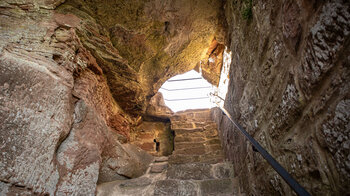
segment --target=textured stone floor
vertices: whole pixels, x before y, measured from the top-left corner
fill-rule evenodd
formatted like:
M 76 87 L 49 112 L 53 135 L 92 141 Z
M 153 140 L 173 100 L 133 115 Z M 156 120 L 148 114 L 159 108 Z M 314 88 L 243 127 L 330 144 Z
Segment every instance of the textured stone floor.
M 217 196 L 234 195 L 238 192 L 234 188 L 236 183 L 233 173 L 233 165 L 225 161 L 218 136 L 215 123 L 210 118 L 210 110 L 192 110 L 178 113 L 171 117 L 171 124 L 172 128 L 175 132 L 174 150 L 173 154 L 168 157 L 157 157 L 144 175 L 138 178 L 127 180 L 120 180 L 98 185 L 97 190 L 97 195 L 102 196 L 118 195 L 119 196 L 124 195 L 165 196 L 188 196 L 213 195 Z

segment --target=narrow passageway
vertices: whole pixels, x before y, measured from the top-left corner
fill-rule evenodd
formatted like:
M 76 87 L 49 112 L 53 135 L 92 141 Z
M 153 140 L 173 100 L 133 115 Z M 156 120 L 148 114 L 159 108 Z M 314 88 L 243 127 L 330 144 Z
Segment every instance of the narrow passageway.
M 174 145 L 174 150 L 170 156 L 155 157 L 153 162 L 145 174 L 138 178 L 127 180 L 121 180 L 100 184 L 97 188 L 97 195 L 102 196 L 120 195 L 131 196 L 137 195 L 150 196 L 188 195 L 192 196 L 209 195 L 235 195 L 237 192 L 234 185 L 235 181 L 233 173 L 233 165 L 229 162 L 225 162 L 224 156 L 218 135 L 217 127 L 216 123 L 211 120 L 211 109 L 197 109 L 179 112 L 170 117 L 171 123 L 171 129 L 175 132 Z
M 282 0 L 99 0 L 0 0 L 0 195 L 44 195 L 55 196 L 78 195 L 164 195 L 215 196 L 234 195 L 259 196 L 280 195 L 293 196 L 296 192 L 300 195 L 350 195 L 350 0 Z

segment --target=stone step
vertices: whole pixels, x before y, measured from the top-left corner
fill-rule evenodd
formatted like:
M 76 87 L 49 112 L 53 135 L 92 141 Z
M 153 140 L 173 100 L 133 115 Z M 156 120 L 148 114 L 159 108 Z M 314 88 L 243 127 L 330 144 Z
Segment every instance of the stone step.
M 190 138 L 184 139 L 183 140 L 183 136 L 181 139 L 175 141 L 174 143 L 179 146 L 181 145 L 185 146 L 196 145 L 202 144 L 203 145 L 212 145 L 221 144 L 220 140 L 217 137 L 213 138 L 208 138 L 196 137 L 197 139 Z M 176 149 L 178 149 L 177 147 Z
M 204 180 L 199 182 L 199 186 L 201 191 L 201 195 L 212 196 L 225 196 L 234 195 L 235 193 L 234 188 L 234 184 L 233 179 L 211 179 L 209 180 Z
M 171 180 L 160 180 L 155 183 L 154 194 L 154 196 L 195 196 L 199 195 L 198 191 L 199 187 L 197 183 L 191 181 Z
M 146 196 L 170 196 L 174 195 L 185 196 L 208 196 L 221 196 L 236 195 L 237 193 L 235 186 L 237 186 L 237 181 L 233 178 L 212 179 L 196 180 L 188 180 L 166 179 L 158 179 L 155 181 L 153 181 L 149 178 L 143 177 L 138 178 L 134 179 L 119 181 L 115 181 L 108 183 L 101 184 L 97 186 L 97 195 L 100 196 L 123 195 L 126 196 L 141 195 Z
M 174 165 L 170 165 L 167 169 L 166 175 L 162 174 L 156 174 L 151 176 L 147 174 L 138 178 L 125 180 L 118 180 L 111 182 L 101 184 L 97 186 L 97 196 L 120 195 L 142 195 L 146 196 L 159 195 L 213 195 L 217 196 L 222 195 L 233 195 L 237 193 L 234 188 L 237 184 L 238 181 L 234 179 L 233 171 L 233 167 L 232 163 L 226 162 L 222 162 L 214 164 L 200 163 L 195 163 Z M 157 164 L 163 164 L 158 162 Z
M 174 154 L 169 157 L 169 164 L 175 164 L 194 163 L 216 163 L 221 162 L 224 160 L 224 156 L 222 151 L 218 151 L 218 152 L 208 154 L 200 155 L 196 155 L 178 154 Z
M 209 145 L 216 144 L 222 145 L 221 144 L 221 142 L 219 138 L 211 138 L 213 139 L 208 139 L 205 143 Z
M 224 156 L 222 152 L 210 151 L 205 151 L 204 153 L 200 154 L 191 154 L 181 151 L 180 152 L 176 152 L 171 155 L 171 159 L 169 161 L 170 164 L 174 163 L 174 160 L 176 160 L 176 164 L 186 163 L 203 162 L 208 162 L 207 160 L 212 160 L 211 159 L 222 161 Z M 213 162 L 209 161 L 211 163 Z M 185 162 L 180 162 L 183 161 Z M 219 158 L 221 159 L 218 159 Z
M 221 149 L 221 143 L 211 144 L 207 142 L 203 142 L 205 143 L 175 143 L 175 151 L 173 151 L 173 154 L 191 154 L 192 151 L 193 153 L 193 155 L 204 154 L 202 153 L 200 153 L 203 149 L 204 153 L 208 153 L 215 151 L 220 151 Z
M 154 163 L 155 162 L 164 162 L 168 161 L 169 158 L 166 156 L 163 156 L 159 157 L 155 157 Z
M 199 145 L 201 146 L 195 146 L 187 148 L 177 149 L 176 149 L 177 147 L 175 146 L 175 151 L 173 151 L 173 155 L 179 154 L 190 155 L 202 155 L 206 153 L 206 147 L 203 145 Z
M 155 163 L 151 164 L 150 173 L 160 173 L 164 171 L 164 170 L 168 168 L 168 163 L 166 162 L 158 162 L 160 163 Z
M 207 130 L 208 129 L 217 129 L 217 124 L 214 122 L 211 122 L 207 123 L 202 127 Z
M 185 142 L 187 143 L 180 142 L 182 143 L 175 142 L 174 146 L 175 150 L 173 153 L 177 151 L 190 148 L 194 148 L 201 147 L 205 148 L 205 143 L 201 142 L 197 143 L 198 142 Z
M 97 186 L 97 195 L 100 196 L 122 195 L 139 195 L 140 192 L 144 192 L 152 183 L 152 179 L 151 179 L 147 177 L 139 177 L 139 178 L 124 180 L 118 180 L 106 183 L 101 184 Z M 145 193 L 144 195 L 152 195 L 154 191 L 149 191 L 149 193 Z
M 172 116 L 174 117 L 170 117 L 170 121 L 173 122 L 211 122 L 214 121 L 210 118 L 212 117 L 203 117 L 199 118 L 184 116 Z
M 218 135 L 218 133 L 216 129 L 212 129 L 206 130 L 195 129 L 187 130 L 182 129 L 180 130 L 175 131 L 175 138 L 179 137 L 196 138 L 196 137 L 209 138 L 217 137 Z
M 233 178 L 234 176 L 232 163 L 226 162 L 221 162 L 219 163 L 214 164 L 204 163 L 195 163 L 179 164 L 171 165 L 167 170 L 167 179 L 194 180 L 215 179 L 229 178 Z
M 170 179 L 166 180 L 156 181 L 154 194 L 155 196 L 184 195 L 198 196 L 202 195 L 209 196 L 214 196 L 234 195 L 235 191 L 234 192 L 233 181 L 232 179 L 213 179 L 196 181 L 190 180 L 177 180 Z
M 213 152 L 222 151 L 222 148 L 220 143 L 218 144 L 210 144 L 206 145 L 206 151 L 209 152 Z
M 211 164 L 215 163 L 219 163 L 225 160 L 224 158 L 225 157 L 221 155 L 220 157 L 220 155 L 212 156 L 209 157 L 205 155 L 200 158 L 201 160 L 201 162 L 206 163 L 211 163 Z
M 198 128 L 211 129 L 211 128 L 216 129 L 217 127 L 216 123 L 212 121 L 208 122 L 185 122 L 187 121 L 183 122 L 184 121 L 180 122 L 171 122 L 171 129 L 177 131 L 175 130 L 182 129 L 194 129 Z
M 183 136 L 181 135 L 177 135 L 174 140 L 175 143 L 188 142 L 202 142 L 206 141 L 206 138 L 202 136 L 188 137 Z
M 172 165 L 168 168 L 167 173 L 167 178 L 170 179 L 190 180 L 191 179 L 195 180 L 212 179 L 214 178 L 211 172 L 211 164 L 205 163 L 188 163 L 186 164 L 182 164 Z
M 190 120 L 197 121 L 199 120 L 204 121 L 211 121 L 211 114 L 210 110 L 203 110 L 199 111 L 188 111 L 175 113 L 174 115 L 170 117 L 171 121 L 192 121 Z
M 187 133 L 200 133 L 204 131 L 206 131 L 202 128 L 187 128 L 189 129 L 184 128 L 182 129 L 176 129 L 175 132 L 176 136 L 179 135 L 181 135 Z
M 177 195 L 181 196 L 190 195 L 192 196 L 209 195 L 217 196 L 236 195 L 238 191 L 234 191 L 234 186 L 238 184 L 233 175 L 233 167 L 231 163 L 224 162 L 224 155 L 218 135 L 217 126 L 210 118 L 210 110 L 194 110 L 177 113 L 170 118 L 171 122 L 171 126 L 175 133 L 174 142 L 174 152 L 168 157 L 155 157 L 154 161 L 150 166 L 146 174 L 136 179 L 126 180 L 123 182 L 115 182 L 114 185 L 102 185 L 98 187 L 104 186 L 111 191 L 109 195 L 154 195 L 158 196 L 167 195 Z M 98 188 L 97 195 L 103 195 L 101 191 L 102 189 Z

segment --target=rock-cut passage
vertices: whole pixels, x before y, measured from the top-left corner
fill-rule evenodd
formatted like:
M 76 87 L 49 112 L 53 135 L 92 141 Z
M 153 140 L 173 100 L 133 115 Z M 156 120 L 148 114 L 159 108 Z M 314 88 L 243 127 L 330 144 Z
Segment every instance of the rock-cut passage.
M 234 188 L 235 180 L 233 174 L 233 164 L 225 162 L 218 135 L 216 125 L 211 119 L 210 109 L 202 110 L 192 110 L 176 113 L 171 118 L 171 126 L 175 133 L 174 152 L 171 156 L 156 157 L 144 176 L 138 178 L 127 180 L 120 180 L 102 184 L 97 187 L 97 195 L 101 196 L 120 195 L 167 196 L 178 195 L 176 196 L 222 195 L 220 196 L 237 194 Z

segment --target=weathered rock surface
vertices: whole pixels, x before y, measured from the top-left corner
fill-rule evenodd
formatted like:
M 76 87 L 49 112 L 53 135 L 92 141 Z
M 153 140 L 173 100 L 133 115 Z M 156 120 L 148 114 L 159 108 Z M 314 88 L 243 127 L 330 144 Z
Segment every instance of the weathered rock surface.
M 150 158 L 122 144 L 130 141 L 130 124 L 134 119 L 127 114 L 140 115 L 145 111 L 147 102 L 165 80 L 176 74 L 193 68 L 200 59 L 205 57 L 211 41 L 216 37 L 223 37 L 220 21 L 217 16 L 222 4 L 218 1 L 176 1 L 152 1 L 147 3 L 142 1 L 114 2 L 109 1 L 99 2 L 85 2 L 77 0 L 37 1 L 28 0 L 22 1 L 9 0 L 0 2 L 0 29 L 1 113 L 0 117 L 2 121 L 1 127 L 1 185 L 7 194 L 13 194 L 21 191 L 42 194 L 94 194 L 96 182 L 105 182 L 110 180 L 130 178 L 142 175 L 149 162 Z M 169 111 L 165 108 L 166 116 Z
M 147 2 L 137 0 L 127 1 L 114 1 L 88 2 L 80 0 L 67 0 L 58 7 L 57 11 L 64 14 L 72 14 L 81 19 L 81 25 L 76 29 L 83 45 L 91 52 L 104 72 L 113 96 L 121 107 L 127 112 L 137 116 L 146 110 L 147 103 L 165 81 L 176 74 L 183 73 L 192 69 L 202 60 L 206 63 L 210 55 L 220 56 L 221 50 L 209 49 L 213 39 L 222 44 L 224 40 L 224 31 L 222 19 L 222 1 L 217 0 L 213 1 L 203 0 L 190 1 L 180 0 L 172 1 L 154 0 Z
M 244 19 L 243 14 L 247 1 L 228 1 L 225 7 L 226 18 L 228 23 L 230 48 L 233 54 L 230 72 L 230 84 L 225 103 L 225 107 L 238 122 L 251 134 L 313 195 L 342 195 L 350 193 L 349 163 L 349 109 L 349 58 L 350 6 L 349 1 L 333 0 L 328 2 L 314 1 L 253 1 L 251 9 L 253 13 L 251 19 Z M 220 136 L 223 142 L 226 156 L 233 161 L 241 192 L 248 195 L 292 195 L 292 191 L 242 136 L 239 132 L 233 131 L 233 127 L 227 118 L 217 111 L 217 122 L 220 127 Z
M 93 56 L 81 43 L 76 33 L 76 29 L 81 23 L 81 19 L 71 14 L 58 14 L 52 10 L 63 1 L 24 1 L 20 3 L 16 1 L 1 2 L 0 19 L 0 101 L 0 141 L 1 195 L 23 194 L 27 195 L 38 194 L 42 195 L 69 194 L 94 195 L 98 178 L 103 181 L 113 180 L 117 177 L 136 177 L 142 175 L 148 167 L 153 158 L 138 149 L 120 144 L 129 141 L 129 118 L 117 104 L 111 94 L 102 70 Z M 108 176 L 98 175 L 105 167 L 109 167 Z M 110 159 L 115 159 L 111 164 Z
M 209 163 L 215 163 L 223 161 L 224 157 L 220 141 L 218 135 L 217 126 L 215 122 L 211 121 L 211 114 L 209 109 L 203 109 L 199 110 L 187 110 L 182 112 L 178 112 L 170 118 L 171 120 L 171 126 L 175 133 L 174 144 L 174 149 L 173 153 L 169 158 L 169 163 L 175 164 L 182 163 L 192 163 L 196 162 Z
M 105 108 L 101 109 L 99 114 L 95 109 L 93 102 L 102 99 L 98 93 L 84 93 L 79 90 L 82 83 L 73 83 L 73 75 L 63 67 L 57 67 L 53 61 L 49 61 L 39 55 L 34 60 L 32 56 L 17 55 L 14 51 L 4 51 L 1 57 L 1 101 L 1 145 L 1 178 L 3 194 L 13 194 L 17 193 L 26 194 L 75 194 L 94 195 L 98 178 L 106 178 L 99 169 L 103 170 L 106 161 L 113 159 L 114 166 L 108 171 L 108 175 L 120 175 L 130 177 L 137 177 L 143 174 L 152 160 L 151 156 L 127 144 L 123 145 L 118 142 L 122 136 L 116 132 L 125 133 L 125 120 L 120 114 Z M 119 128 L 114 126 L 108 127 L 108 112 L 114 112 L 114 118 L 120 118 L 122 123 L 116 124 Z M 100 104 L 97 109 L 107 105 L 119 111 L 104 99 L 105 105 Z M 85 74 L 92 73 L 87 70 Z M 115 180 L 111 177 L 107 180 Z M 100 85 L 106 84 L 101 81 Z M 77 98 L 81 99 L 74 103 Z
M 134 132 L 131 133 L 132 136 L 131 143 L 137 145 L 142 149 L 155 156 L 166 156 L 170 155 L 173 151 L 174 147 L 174 137 L 173 132 L 170 128 L 170 122 L 148 121 L 143 121 L 140 125 L 136 127 Z
M 110 143 L 116 147 L 107 150 L 106 149 L 107 153 L 103 155 L 102 167 L 100 169 L 99 174 L 99 178 L 98 183 L 108 182 L 113 181 L 117 179 L 126 179 L 135 178 L 140 176 L 144 174 L 148 168 L 149 164 L 153 161 L 154 158 L 146 152 L 134 145 L 130 144 L 123 144 L 121 145 L 117 142 L 114 141 Z
M 156 163 L 152 165 L 150 171 L 152 173 L 160 173 L 168 167 L 168 163 Z
M 33 59 L 33 56 L 25 53 L 17 54 L 14 52 L 5 51 L 1 54 L 0 61 L 0 71 L 1 75 L 0 80 L 0 128 L 1 132 L 0 137 L 0 179 L 4 188 L 3 194 L 6 194 L 5 187 L 10 192 L 20 192 L 21 188 L 31 194 L 37 193 L 47 193 L 53 195 L 60 177 L 57 168 L 56 151 L 60 143 L 69 133 L 72 122 L 72 94 L 73 80 L 67 80 L 52 73 L 52 71 L 57 72 L 64 76 L 69 76 L 69 73 L 62 67 L 56 67 L 53 62 L 36 55 L 37 59 Z
M 155 158 L 154 162 L 150 166 L 147 173 L 140 178 L 128 180 L 118 180 L 113 182 L 100 184 L 97 189 L 97 195 L 142 195 L 146 196 L 157 195 L 199 195 L 234 195 L 238 192 L 235 187 L 236 181 L 233 174 L 233 164 L 228 162 L 223 162 L 223 156 L 221 148 L 212 149 L 213 145 L 220 147 L 215 123 L 211 121 L 211 115 L 210 110 L 206 110 L 191 110 L 177 113 L 170 117 L 172 126 L 175 127 L 175 150 L 172 155 L 168 157 L 164 156 Z M 178 125 L 186 124 L 201 125 L 193 129 L 194 128 L 184 128 Z M 186 137 L 190 142 L 180 141 L 176 140 L 178 136 Z M 211 132 L 215 134 L 209 135 L 206 127 L 210 127 Z M 192 142 L 191 141 L 201 138 L 204 142 Z M 204 154 L 198 154 L 202 149 Z M 186 149 L 191 149 L 188 151 L 183 151 Z
M 234 187 L 235 182 L 233 174 L 233 168 L 232 164 L 225 162 L 214 164 L 202 163 L 194 163 L 186 164 L 170 165 L 168 169 L 164 168 L 158 172 L 152 172 L 153 165 L 147 174 L 139 178 L 128 180 L 120 180 L 98 185 L 97 191 L 97 195 L 101 196 L 118 195 L 141 195 L 145 196 L 162 195 L 179 195 L 183 196 L 188 195 L 198 196 L 203 195 L 234 195 L 238 192 Z M 166 165 L 168 162 L 161 162 L 162 165 Z M 152 164 L 160 164 L 158 161 Z M 176 172 L 182 172 L 179 174 Z
M 164 100 L 162 93 L 159 92 L 153 96 L 150 101 L 146 111 L 146 115 L 149 117 L 154 118 L 154 117 L 166 120 L 167 120 L 171 119 L 169 118 L 175 113 L 171 111 L 171 109 L 166 106 Z

